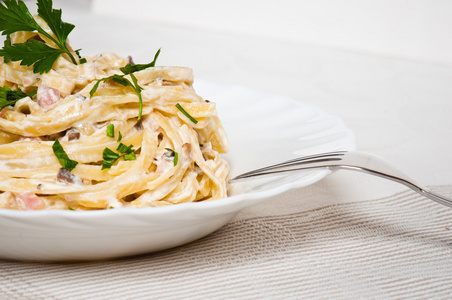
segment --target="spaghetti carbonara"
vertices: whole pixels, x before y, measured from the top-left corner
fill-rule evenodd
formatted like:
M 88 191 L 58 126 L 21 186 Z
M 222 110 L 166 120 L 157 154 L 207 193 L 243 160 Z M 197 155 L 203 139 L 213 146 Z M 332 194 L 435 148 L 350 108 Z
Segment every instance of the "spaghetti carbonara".
M 0 57 L 0 85 L 32 95 L 19 100 L 13 105 L 2 109 L 0 115 L 0 208 L 24 210 L 53 209 L 69 209 L 78 210 L 160 206 L 188 202 L 223 198 L 227 196 L 228 164 L 219 154 L 228 151 L 228 140 L 216 112 L 215 104 L 201 98 L 193 91 L 193 70 L 183 67 L 152 67 L 133 73 L 141 89 L 141 108 L 138 95 L 134 89 L 111 80 L 101 81 L 93 96 L 90 92 L 98 80 L 120 73 L 119 69 L 131 61 L 111 53 L 104 53 L 87 59 L 86 63 L 74 65 L 65 54 L 59 57 L 49 72 L 41 74 L 33 72 L 32 68 L 20 65 L 18 61 L 5 63 Z M 49 44 L 45 37 L 35 32 L 17 32 L 11 35 L 11 43 L 19 43 L 32 39 L 40 39 Z M 78 163 L 71 171 L 63 167 L 55 153 L 56 140 L 70 159 Z M 105 150 L 115 153 L 109 166 L 105 167 Z

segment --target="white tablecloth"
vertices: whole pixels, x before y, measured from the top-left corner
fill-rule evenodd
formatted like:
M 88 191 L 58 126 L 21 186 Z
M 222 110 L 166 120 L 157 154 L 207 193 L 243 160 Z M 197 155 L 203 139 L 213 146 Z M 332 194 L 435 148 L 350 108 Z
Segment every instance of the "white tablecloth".
M 244 210 L 229 224 L 211 235 L 187 245 L 157 253 L 109 261 L 66 264 L 62 263 L 47 264 L 0 261 L 0 299 L 307 299 L 449 299 L 452 286 L 452 210 L 422 197 L 400 185 L 363 174 L 340 171 L 308 187 L 284 193 L 263 204 Z M 64 11 L 65 20 L 78 25 L 71 35 L 71 43 L 88 55 L 106 51 L 133 56 L 136 63 L 145 63 L 151 60 L 156 50 L 162 47 L 159 65 L 180 65 L 193 67 L 196 78 L 224 84 L 239 84 L 263 91 L 281 94 L 319 107 L 330 114 L 341 117 L 356 134 L 358 149 L 378 155 L 395 163 L 420 182 L 447 196 L 452 196 L 452 117 L 452 66 L 443 65 L 329 49 L 278 39 L 156 24 L 151 22 L 114 19 L 74 9 Z

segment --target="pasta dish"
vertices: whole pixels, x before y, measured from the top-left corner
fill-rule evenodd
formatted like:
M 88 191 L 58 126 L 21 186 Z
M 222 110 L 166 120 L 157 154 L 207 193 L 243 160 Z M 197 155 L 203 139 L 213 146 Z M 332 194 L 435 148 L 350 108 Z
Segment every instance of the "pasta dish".
M 198 96 L 193 87 L 193 74 L 191 68 L 135 65 L 130 57 L 124 58 L 112 53 L 105 53 L 91 57 L 82 57 L 66 43 L 68 52 L 60 54 L 47 72 L 35 72 L 39 62 L 27 66 L 21 61 L 10 58 L 5 49 L 0 58 L 0 85 L 7 101 L 12 94 L 19 95 L 13 104 L 0 107 L 0 208 L 23 210 L 54 209 L 84 210 L 126 207 L 150 207 L 223 198 L 227 196 L 228 164 L 220 155 L 228 151 L 228 139 L 217 114 L 215 104 Z M 7 50 L 23 43 L 42 44 L 56 48 L 54 41 L 39 31 L 24 31 L 8 33 Z M 39 16 L 33 17 L 45 32 L 52 32 L 48 24 Z M 10 0 L 7 4 L 16 3 Z

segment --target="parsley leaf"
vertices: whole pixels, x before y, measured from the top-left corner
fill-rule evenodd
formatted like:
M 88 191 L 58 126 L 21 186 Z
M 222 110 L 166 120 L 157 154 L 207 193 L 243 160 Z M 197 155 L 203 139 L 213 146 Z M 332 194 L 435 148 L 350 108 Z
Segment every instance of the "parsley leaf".
M 122 75 L 114 74 L 114 75 L 100 79 L 96 80 L 97 81 L 93 87 L 90 91 L 90 97 L 94 97 L 93 96 L 96 92 L 101 82 L 108 82 L 106 81 L 112 80 L 124 86 L 129 86 L 133 88 L 133 84 L 126 78 L 124 78 L 124 75 Z
M 111 79 L 116 82 L 124 86 L 129 86 L 133 88 L 134 87 L 132 83 L 128 79 L 123 76 L 125 75 L 120 75 L 114 74 L 116 75 L 112 75 L 110 79 Z
M 52 147 L 54 153 L 63 168 L 67 169 L 68 171 L 72 171 L 76 166 L 79 162 L 70 159 L 65 151 L 62 146 L 58 139 L 56 139 Z
M 90 91 L 90 97 L 92 98 L 95 93 L 97 90 L 101 82 L 105 82 L 107 80 L 99 79 L 101 80 L 97 80 L 97 81 L 94 85 Z
M 8 106 L 13 105 L 19 100 L 24 98 L 28 96 L 30 97 L 34 96 L 37 92 L 33 92 L 28 94 L 23 93 L 21 89 L 19 88 L 16 90 L 12 90 L 5 86 L 1 87 L 0 88 L 0 110 Z
M 114 163 L 120 158 L 120 155 L 117 153 L 108 148 L 105 148 L 103 152 L 103 158 L 104 160 L 102 166 L 102 170 L 111 168 Z
M 0 56 L 3 56 L 5 62 L 16 61 L 21 61 L 21 65 L 29 66 L 34 64 L 33 69 L 34 73 L 38 73 L 42 74 L 50 71 L 54 63 L 58 58 L 61 54 L 66 53 L 59 49 L 53 48 L 42 42 L 35 40 L 30 40 L 24 43 L 18 43 L 10 45 L 6 45 L 3 49 L 0 49 Z
M 133 145 L 127 146 L 122 143 L 120 143 L 117 148 L 116 150 L 120 153 L 123 154 L 128 154 L 132 152 L 133 152 Z
M 129 63 L 124 67 L 120 68 L 120 71 L 127 75 L 137 71 L 140 71 L 146 69 L 150 67 L 154 67 L 161 50 L 161 47 L 156 53 L 152 62 L 148 64 L 135 64 L 133 65 Z
M 133 145 L 127 146 L 121 143 L 120 143 L 117 148 L 116 150 L 123 155 L 124 160 L 135 160 L 136 158 L 136 156 L 133 149 Z
M 120 143 L 116 149 L 119 153 L 117 153 L 110 149 L 108 147 L 104 149 L 103 154 L 103 158 L 104 160 L 102 166 L 102 170 L 111 168 L 114 163 L 119 159 L 120 159 L 122 156 L 124 160 L 136 160 L 136 156 L 133 149 L 133 145 L 127 146 L 122 143 Z
M 54 34 L 58 42 L 56 44 L 63 50 L 67 53 L 71 52 L 67 47 L 67 40 L 69 33 L 76 27 L 72 24 L 68 23 L 62 21 L 62 13 L 61 9 L 53 9 L 52 7 L 53 5 L 52 0 L 37 0 L 38 14 L 47 24 L 51 30 Z
M 126 154 L 123 156 L 124 160 L 128 161 L 132 160 L 136 160 L 136 156 L 134 152 L 132 152 L 127 154 Z
M 73 63 L 77 65 L 77 61 L 68 47 L 67 40 L 69 33 L 76 27 L 70 23 L 66 23 L 61 20 L 61 10 L 52 9 L 52 0 L 37 0 L 38 11 L 38 15 L 46 22 L 53 34 L 47 32 L 36 22 L 26 6 L 22 1 L 10 0 L 3 0 L 4 6 L 0 1 L 0 29 L 3 35 L 9 35 L 15 32 L 20 31 L 37 32 L 54 42 L 58 49 L 51 47 L 40 41 L 34 40 L 30 40 L 24 43 L 20 43 L 13 45 L 6 42 L 4 48 L 0 50 L 0 56 L 4 56 L 4 61 L 7 63 L 11 61 L 18 61 L 22 60 L 21 65 L 33 66 L 33 72 L 42 74 L 48 72 L 60 55 L 64 53 L 68 55 Z
M 0 31 L 3 31 L 2 35 L 9 35 L 12 33 L 19 31 L 33 31 L 40 27 L 34 19 L 27 7 L 22 1 L 8 0 L 3 0 L 4 6 L 0 1 Z
M 87 62 L 87 59 L 86 58 L 82 58 L 80 54 L 81 49 L 76 49 L 78 50 L 74 50 L 74 51 L 77 55 L 79 59 L 79 64 L 83 64 Z
M 175 105 L 177 109 L 178 109 L 188 118 L 195 124 L 196 124 L 199 122 L 189 114 L 178 102 L 176 105 Z
M 107 130 L 107 135 L 106 133 L 107 137 L 115 138 L 113 137 L 115 137 L 114 128 L 114 124 L 110 123 L 109 125 L 108 123 Z
M 141 92 L 143 89 L 142 87 L 138 85 L 138 81 L 136 77 L 131 73 L 132 74 L 129 74 L 132 79 L 133 82 L 132 87 L 134 88 L 135 92 L 138 96 L 139 100 L 139 111 L 138 118 L 136 119 L 140 120 L 142 115 L 143 105 Z

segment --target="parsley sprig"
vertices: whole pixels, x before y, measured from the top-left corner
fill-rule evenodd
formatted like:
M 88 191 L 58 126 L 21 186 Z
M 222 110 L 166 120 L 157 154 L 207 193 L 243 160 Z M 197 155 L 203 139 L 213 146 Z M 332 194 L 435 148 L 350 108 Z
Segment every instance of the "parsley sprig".
M 3 56 L 6 63 L 12 61 L 21 61 L 20 65 L 33 66 L 33 72 L 42 74 L 49 72 L 55 62 L 61 54 L 67 54 L 73 63 L 77 65 L 77 61 L 68 47 L 67 40 L 69 34 L 76 27 L 72 24 L 64 22 L 61 20 L 62 13 L 61 9 L 52 9 L 53 4 L 52 0 L 37 0 L 38 14 L 48 25 L 53 35 L 45 31 L 36 21 L 31 14 L 24 2 L 13 0 L 4 0 L 2 5 L 0 1 L 0 31 L 2 31 L 2 35 L 9 35 L 17 31 L 37 32 L 52 41 L 59 48 L 53 48 L 41 41 L 32 39 L 26 42 L 22 43 L 11 44 L 11 40 L 7 38 L 3 47 L 0 51 L 0 56 Z
M 90 97 L 93 97 L 99 87 L 101 82 L 106 82 L 111 80 L 124 86 L 130 87 L 134 90 L 138 97 L 139 101 L 139 109 L 138 120 L 140 120 L 142 115 L 143 105 L 141 92 L 143 89 L 138 83 L 137 79 L 133 73 L 139 71 L 143 70 L 150 67 L 154 67 L 161 50 L 160 48 L 156 53 L 152 62 L 148 64 L 139 64 L 133 65 L 130 63 L 123 67 L 119 69 L 123 74 L 121 75 L 117 74 L 97 80 L 97 81 L 93 87 L 90 92 Z M 132 81 L 124 76 L 129 75 Z
M 22 92 L 23 91 L 19 88 L 16 90 L 12 90 L 9 88 L 5 86 L 1 87 L 0 88 L 0 111 L 4 108 L 14 104 L 19 100 L 24 98 L 28 96 L 30 97 L 34 96 L 37 92 L 32 92 L 27 94 Z

